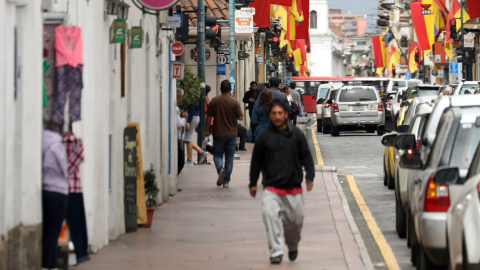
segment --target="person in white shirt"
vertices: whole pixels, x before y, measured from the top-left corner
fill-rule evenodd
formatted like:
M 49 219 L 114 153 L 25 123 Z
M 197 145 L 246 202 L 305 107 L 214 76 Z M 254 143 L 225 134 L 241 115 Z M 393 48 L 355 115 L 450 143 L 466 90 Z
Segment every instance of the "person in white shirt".
M 178 151 L 178 174 L 181 172 L 184 166 L 185 162 L 185 158 L 182 139 L 184 129 L 188 117 L 188 113 L 186 112 L 180 112 L 178 105 L 182 102 L 183 96 L 184 91 L 181 89 L 177 89 L 177 105 L 176 109 L 177 117 L 177 129 Z

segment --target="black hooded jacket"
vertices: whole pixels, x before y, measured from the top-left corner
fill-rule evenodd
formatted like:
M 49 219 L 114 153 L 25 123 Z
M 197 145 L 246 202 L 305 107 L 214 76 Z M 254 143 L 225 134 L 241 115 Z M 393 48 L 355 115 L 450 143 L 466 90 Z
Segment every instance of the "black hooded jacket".
M 278 188 L 289 188 L 300 187 L 303 180 L 303 172 L 302 167 L 305 168 L 307 181 L 313 181 L 315 174 L 314 162 L 305 136 L 301 130 L 293 125 L 290 121 L 287 121 L 287 128 L 279 132 L 271 123 L 267 128 L 263 129 L 256 139 L 251 161 L 250 174 L 250 187 L 256 186 L 261 171 L 263 178 L 262 184 L 265 186 L 270 186 Z

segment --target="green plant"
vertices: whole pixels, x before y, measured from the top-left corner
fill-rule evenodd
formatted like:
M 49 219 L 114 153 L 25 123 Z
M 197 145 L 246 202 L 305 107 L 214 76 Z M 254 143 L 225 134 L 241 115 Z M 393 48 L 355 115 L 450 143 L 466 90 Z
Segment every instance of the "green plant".
M 185 68 L 184 79 L 180 80 L 177 80 L 177 88 L 180 88 L 184 90 L 183 100 L 182 100 L 181 104 L 178 104 L 181 111 L 187 110 L 191 107 L 196 105 L 199 97 L 200 99 L 200 89 L 202 81 L 197 75 L 193 74 L 189 68 Z
M 156 197 L 159 191 L 158 186 L 157 188 L 156 176 L 154 172 L 153 165 L 152 163 L 150 169 L 144 172 L 144 183 L 145 189 L 146 203 L 147 207 L 155 207 L 157 206 Z

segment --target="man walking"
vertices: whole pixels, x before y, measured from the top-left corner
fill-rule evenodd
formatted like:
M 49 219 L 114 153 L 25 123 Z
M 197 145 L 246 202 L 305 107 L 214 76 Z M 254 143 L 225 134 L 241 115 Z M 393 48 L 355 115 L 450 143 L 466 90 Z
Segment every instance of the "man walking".
M 290 94 L 292 97 L 294 103 L 298 104 L 300 110 L 299 111 L 300 116 L 302 113 L 302 106 L 300 93 L 296 90 L 296 84 L 295 82 L 291 82 L 290 85 Z M 296 115 L 295 117 L 295 124 L 296 122 Z
M 237 131 L 238 120 L 243 120 L 244 118 L 239 102 L 230 96 L 231 88 L 231 84 L 227 79 L 221 82 L 221 95 L 212 99 L 209 105 L 207 113 L 208 117 L 206 123 L 211 123 L 212 119 L 214 119 L 213 129 L 212 127 L 213 138 L 214 162 L 218 173 L 217 186 L 223 186 L 224 188 L 228 188 L 233 167 L 233 163 L 236 145 Z M 207 129 L 204 134 L 205 138 L 211 135 Z M 225 164 L 224 166 L 223 157 L 225 154 Z
M 269 88 L 272 92 L 274 101 L 276 99 L 278 99 L 284 101 L 284 103 L 288 105 L 288 101 L 286 95 L 279 90 L 278 88 L 280 84 L 280 79 L 276 77 L 272 77 L 269 81 L 270 88 Z M 260 96 L 259 94 L 256 100 L 255 105 L 259 105 L 258 104 L 260 100 Z
M 283 224 L 285 240 L 289 250 L 289 259 L 293 262 L 298 256 L 298 244 L 301 238 L 301 232 L 303 224 L 304 212 L 302 189 L 303 173 L 302 166 L 306 172 L 306 183 L 307 191 L 312 191 L 315 173 L 314 164 L 305 136 L 301 130 L 292 125 L 291 121 L 287 121 L 288 117 L 288 107 L 282 100 L 273 100 L 270 115 L 271 124 L 260 133 L 256 139 L 251 162 L 250 173 L 250 193 L 252 197 L 256 197 L 258 177 L 261 171 L 263 176 L 262 183 L 264 187 L 262 203 L 262 215 L 266 227 L 268 243 L 270 251 L 270 263 L 275 264 L 281 263 L 283 256 L 283 242 L 281 236 L 280 218 Z
M 257 83 L 254 81 L 253 80 L 250 84 L 250 90 L 245 93 L 243 100 L 243 102 L 247 104 L 250 118 L 252 117 L 253 110 L 255 105 L 255 100 L 257 99 L 259 91 L 257 89 Z

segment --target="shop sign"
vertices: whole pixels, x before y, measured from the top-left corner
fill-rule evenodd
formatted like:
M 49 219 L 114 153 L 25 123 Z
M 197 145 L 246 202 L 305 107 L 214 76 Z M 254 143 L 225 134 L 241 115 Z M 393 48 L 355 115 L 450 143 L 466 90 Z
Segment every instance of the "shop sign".
M 130 31 L 129 32 L 129 47 L 132 48 L 142 48 L 143 38 L 143 32 L 144 34 L 142 27 L 132 27 Z
M 177 0 L 138 0 L 139 3 L 143 6 L 149 9 L 158 10 L 163 10 L 168 9 L 174 5 L 179 1 Z
M 167 26 L 170 28 L 180 28 L 182 25 L 182 14 L 175 14 L 172 16 L 168 16 L 167 19 Z
M 110 42 L 113 43 L 125 43 L 126 39 L 127 31 L 127 24 L 125 20 L 117 19 L 118 20 L 114 20 L 111 26 L 110 31 Z
M 467 48 L 474 48 L 475 46 L 474 42 L 475 40 L 475 34 L 473 33 L 469 33 L 465 35 L 464 36 L 464 47 Z
M 196 61 L 198 61 L 198 57 L 197 48 L 196 48 L 192 50 L 192 57 L 190 57 Z M 205 48 L 205 60 L 209 60 L 211 56 L 210 50 L 209 50 Z
M 253 15 L 245 15 L 240 12 L 242 11 L 237 11 L 235 15 L 235 33 L 253 33 Z

